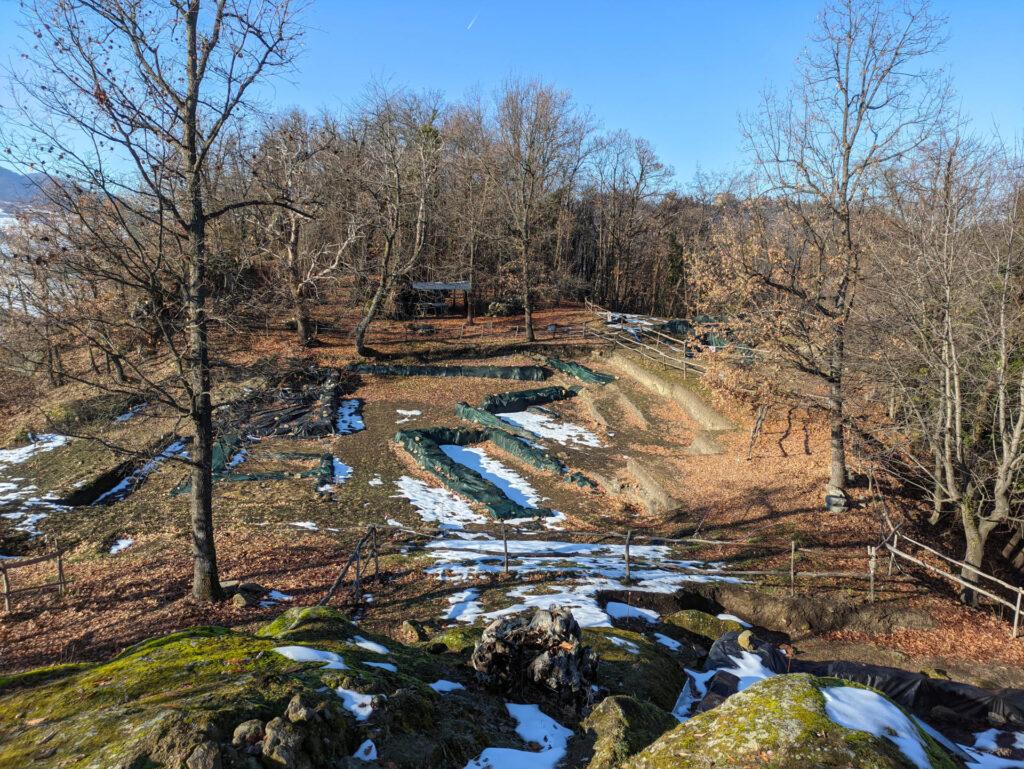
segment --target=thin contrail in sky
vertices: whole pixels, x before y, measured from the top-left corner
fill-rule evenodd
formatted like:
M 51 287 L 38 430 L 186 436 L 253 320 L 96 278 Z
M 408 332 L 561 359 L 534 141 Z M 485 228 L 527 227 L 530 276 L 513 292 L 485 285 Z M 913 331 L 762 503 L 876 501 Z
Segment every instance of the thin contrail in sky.
M 474 24 L 479 16 L 478 12 L 469 23 L 466 28 L 467 30 L 471 29 Z

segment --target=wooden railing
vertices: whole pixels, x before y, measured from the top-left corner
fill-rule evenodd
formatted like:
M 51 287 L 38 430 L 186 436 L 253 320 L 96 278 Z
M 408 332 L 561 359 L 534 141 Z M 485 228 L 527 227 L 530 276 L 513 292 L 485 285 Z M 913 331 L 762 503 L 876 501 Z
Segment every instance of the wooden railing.
M 34 557 L 0 560 L 0 589 L 2 593 L 5 612 L 10 613 L 12 606 L 12 597 L 24 595 L 40 592 L 55 591 L 62 595 L 66 592 L 67 581 L 65 577 L 63 559 L 64 552 L 57 546 L 54 552 Z M 23 568 L 50 561 L 55 561 L 56 581 L 14 589 L 11 585 L 11 572 Z
M 380 583 L 379 548 L 377 527 L 371 525 L 365 533 L 357 542 L 350 556 L 340 570 L 338 576 L 318 604 L 325 607 L 344 583 L 351 568 L 355 566 L 355 575 L 352 590 L 353 602 L 357 604 L 362 601 L 362 582 L 364 578 L 364 561 L 372 561 L 374 569 L 373 578 L 376 582 Z M 365 563 L 368 572 L 369 563 Z

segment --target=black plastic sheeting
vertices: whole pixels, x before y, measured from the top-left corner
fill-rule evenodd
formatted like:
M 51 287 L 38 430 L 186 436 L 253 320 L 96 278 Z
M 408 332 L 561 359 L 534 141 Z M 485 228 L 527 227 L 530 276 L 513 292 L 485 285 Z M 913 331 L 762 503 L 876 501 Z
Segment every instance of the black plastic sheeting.
M 488 440 L 487 431 L 446 428 L 431 428 L 399 431 L 394 439 L 405 448 L 420 466 L 440 479 L 448 488 L 481 504 L 500 520 L 529 517 L 546 517 L 552 514 L 551 510 L 544 508 L 526 508 L 510 499 L 495 485 L 473 470 L 453 460 L 441 450 L 442 445 L 450 444 L 464 446 Z
M 588 383 L 597 384 L 603 386 L 616 380 L 613 375 L 597 372 L 583 365 L 576 362 L 568 362 L 557 359 L 547 358 L 546 363 L 557 370 Z
M 485 397 L 481 405 L 484 410 L 493 413 L 507 413 L 524 411 L 528 408 L 566 399 L 575 396 L 581 389 L 576 387 L 566 388 L 558 386 L 492 394 Z
M 450 366 L 379 364 L 353 364 L 347 369 L 353 373 L 388 376 L 474 377 L 529 381 L 545 381 L 550 373 L 541 366 L 466 366 L 462 365 Z
M 988 690 L 966 684 L 934 678 L 894 668 L 843 661 L 821 662 L 790 660 L 772 644 L 755 639 L 752 653 L 759 657 L 764 666 L 776 673 L 807 673 L 817 676 L 832 677 L 864 685 L 882 693 L 905 709 L 923 718 L 934 717 L 933 711 L 938 708 L 954 713 L 959 720 L 975 724 L 1009 724 L 1018 729 L 1024 726 L 1024 690 L 1007 688 L 995 690 Z M 745 650 L 738 643 L 739 632 L 729 632 L 720 637 L 710 649 L 705 668 L 734 667 L 733 657 L 739 657 Z M 703 712 L 718 704 L 723 698 L 736 691 L 736 678 L 720 670 L 709 683 L 708 692 L 696 710 Z

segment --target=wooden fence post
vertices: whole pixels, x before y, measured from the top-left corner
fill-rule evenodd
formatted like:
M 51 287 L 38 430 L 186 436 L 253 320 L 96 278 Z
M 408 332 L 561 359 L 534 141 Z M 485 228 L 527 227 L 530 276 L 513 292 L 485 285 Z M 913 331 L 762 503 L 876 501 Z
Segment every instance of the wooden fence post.
M 796 544 L 795 540 L 791 540 L 790 576 L 791 596 L 795 596 L 795 570 L 796 548 Z
M 2 584 L 4 603 L 5 612 L 9 613 L 11 611 L 10 594 L 10 585 L 8 575 L 6 569 L 0 567 L 0 580 L 2 580 Z
M 625 583 L 628 584 L 631 582 L 630 548 L 632 536 L 632 530 L 628 529 L 626 535 L 624 555 L 625 559 Z
M 503 520 L 502 525 L 502 533 L 504 557 L 503 567 L 504 575 L 507 577 L 509 573 L 509 556 L 508 551 L 507 528 Z
M 375 569 L 374 574 L 374 580 L 378 585 L 380 582 L 379 555 L 377 532 L 377 526 L 371 526 L 372 538 L 372 544 L 374 560 L 374 565 Z
M 1018 588 L 1016 603 L 1014 614 L 1014 619 L 1011 638 L 1016 638 L 1018 635 L 1018 631 L 1020 623 L 1022 604 L 1022 596 L 1024 596 L 1024 588 Z
M 61 551 L 58 549 L 56 562 L 57 568 L 58 588 L 59 595 L 63 596 L 65 593 L 65 578 Z
M 869 546 L 867 547 L 869 559 L 869 593 L 871 602 L 875 602 L 875 584 L 876 562 L 876 556 L 877 546 Z
M 357 605 L 361 602 L 362 594 L 361 581 L 362 577 L 361 552 L 362 541 L 357 545 L 356 554 L 356 573 L 354 585 L 354 592 L 355 604 Z
M 888 576 L 891 577 L 893 572 L 896 555 L 896 550 L 898 546 L 898 539 L 899 535 L 898 532 L 894 532 L 893 537 L 893 542 L 890 548 L 890 556 L 888 568 Z

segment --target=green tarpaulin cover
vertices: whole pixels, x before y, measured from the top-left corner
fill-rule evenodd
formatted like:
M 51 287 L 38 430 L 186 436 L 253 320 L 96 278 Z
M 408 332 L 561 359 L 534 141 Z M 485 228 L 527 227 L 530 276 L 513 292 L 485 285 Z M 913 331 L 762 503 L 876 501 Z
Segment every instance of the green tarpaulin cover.
M 581 390 L 575 387 L 567 388 L 556 386 L 549 387 L 493 394 L 486 396 L 482 403 L 482 408 L 486 411 L 493 413 L 506 413 L 523 411 L 531 407 L 569 398 L 574 396 Z
M 450 366 L 379 364 L 352 364 L 348 369 L 354 373 L 388 376 L 472 377 L 533 381 L 542 381 L 548 378 L 549 372 L 541 366 L 464 366 L 460 365 Z
M 551 358 L 547 358 L 546 362 L 549 366 L 569 375 L 586 382 L 603 386 L 614 381 L 615 377 L 611 375 L 597 372 L 583 365 L 576 362 L 568 362 Z

